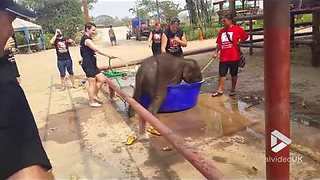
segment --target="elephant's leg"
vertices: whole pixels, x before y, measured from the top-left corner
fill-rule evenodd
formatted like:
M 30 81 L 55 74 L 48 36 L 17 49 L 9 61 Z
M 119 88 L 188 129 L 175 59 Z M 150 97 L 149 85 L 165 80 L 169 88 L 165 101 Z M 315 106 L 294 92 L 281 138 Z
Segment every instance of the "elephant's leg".
M 140 99 L 142 92 L 142 85 L 141 80 L 140 78 L 136 80 L 134 92 L 133 97 L 138 103 L 140 100 Z M 132 105 L 129 105 L 128 112 L 128 114 L 129 118 L 133 117 L 135 114 L 134 109 L 130 106 Z
M 159 110 L 161 105 L 165 99 L 166 95 L 167 95 L 167 91 L 166 87 L 164 88 L 160 88 L 157 92 L 153 99 L 153 100 L 148 110 L 154 115 L 156 115 L 157 114 Z

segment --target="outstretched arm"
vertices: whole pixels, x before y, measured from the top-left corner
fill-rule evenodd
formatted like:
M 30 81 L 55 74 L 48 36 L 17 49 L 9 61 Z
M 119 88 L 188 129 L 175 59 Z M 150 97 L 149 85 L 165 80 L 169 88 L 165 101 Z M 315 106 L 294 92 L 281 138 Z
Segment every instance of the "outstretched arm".
M 85 41 L 85 45 L 97 53 L 103 56 L 108 57 L 110 58 L 111 56 L 105 53 L 98 49 L 91 39 L 86 39 Z
M 152 41 L 153 33 L 151 31 L 148 39 L 149 46 L 153 45 L 152 44 Z
M 71 39 L 67 39 L 67 43 L 71 44 L 75 44 L 75 41 Z
M 161 51 L 162 53 L 166 53 L 166 48 L 168 39 L 166 35 L 164 34 L 163 33 L 161 40 Z

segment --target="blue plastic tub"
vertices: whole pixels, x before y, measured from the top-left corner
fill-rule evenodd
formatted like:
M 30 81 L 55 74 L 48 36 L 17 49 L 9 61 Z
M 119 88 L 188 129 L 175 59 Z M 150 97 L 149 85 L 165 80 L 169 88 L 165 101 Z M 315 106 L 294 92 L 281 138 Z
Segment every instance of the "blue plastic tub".
M 167 96 L 165 100 L 162 104 L 160 108 L 159 112 L 174 112 L 181 111 L 189 109 L 193 107 L 197 104 L 199 93 L 200 95 L 200 89 L 203 82 L 203 81 L 199 82 L 190 84 L 182 84 L 172 85 L 168 86 L 167 92 Z M 147 109 L 151 103 L 151 98 L 147 95 L 143 95 L 140 99 L 140 103 Z

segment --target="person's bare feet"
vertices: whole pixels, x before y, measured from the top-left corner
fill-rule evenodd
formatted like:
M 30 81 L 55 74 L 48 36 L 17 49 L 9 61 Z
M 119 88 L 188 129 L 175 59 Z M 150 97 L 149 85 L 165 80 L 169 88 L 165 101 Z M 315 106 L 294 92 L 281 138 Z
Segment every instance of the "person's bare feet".
M 214 92 L 213 92 L 211 96 L 214 97 L 222 96 L 224 93 L 223 91 L 216 91 Z

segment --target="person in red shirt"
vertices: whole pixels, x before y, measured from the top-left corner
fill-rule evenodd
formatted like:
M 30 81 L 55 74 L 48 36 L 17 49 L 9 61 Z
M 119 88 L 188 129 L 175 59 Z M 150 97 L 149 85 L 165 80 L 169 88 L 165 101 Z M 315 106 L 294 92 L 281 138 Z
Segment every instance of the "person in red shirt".
M 219 82 L 218 89 L 211 96 L 214 97 L 223 95 L 224 91 L 224 86 L 225 78 L 229 70 L 232 78 L 232 88 L 230 93 L 230 97 L 236 95 L 235 90 L 237 82 L 238 76 L 237 78 L 240 59 L 240 53 L 239 42 L 248 39 L 248 34 L 240 26 L 233 24 L 233 18 L 231 15 L 227 15 L 222 19 L 222 23 L 224 26 L 224 28 L 220 30 L 217 40 L 217 52 L 215 52 L 213 56 L 215 59 L 218 55 L 220 57 L 219 70 Z

